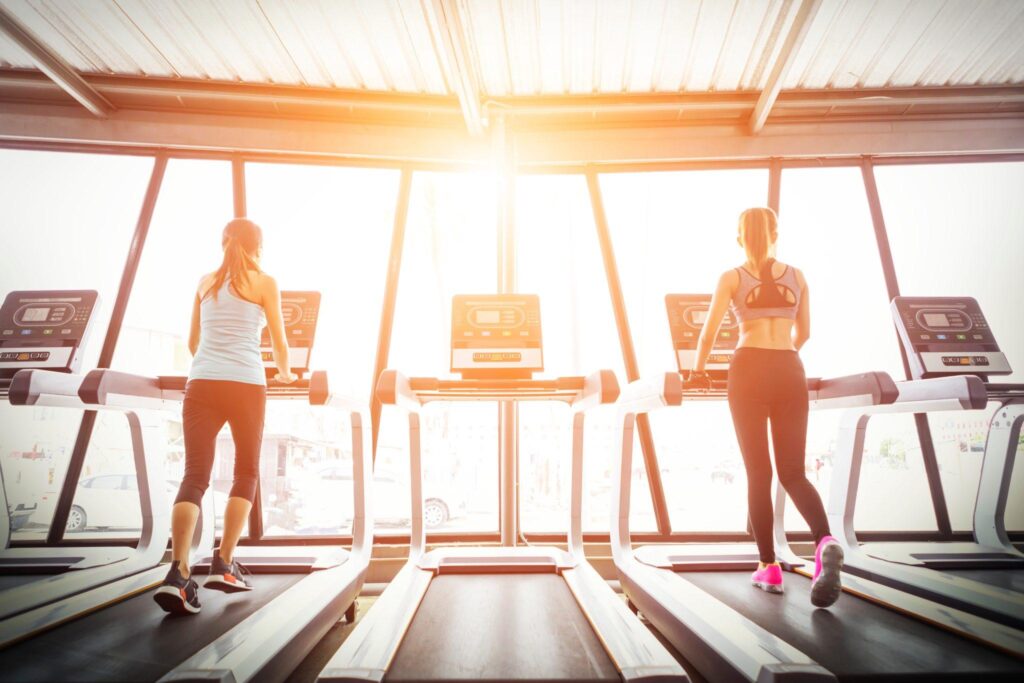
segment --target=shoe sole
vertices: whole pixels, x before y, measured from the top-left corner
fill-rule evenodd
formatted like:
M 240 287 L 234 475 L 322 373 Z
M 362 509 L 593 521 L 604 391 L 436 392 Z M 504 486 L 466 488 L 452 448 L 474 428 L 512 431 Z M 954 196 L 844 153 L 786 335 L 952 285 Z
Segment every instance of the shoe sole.
M 782 585 L 770 584 L 763 582 L 752 581 L 752 585 L 756 588 L 772 594 L 780 594 L 784 593 Z
M 204 588 L 215 590 L 227 593 L 247 592 L 252 590 L 252 586 L 246 584 L 232 583 L 218 576 L 214 576 L 207 579 L 204 584 Z
M 812 582 L 811 593 L 811 603 L 816 607 L 829 607 L 837 601 L 842 591 L 841 580 L 841 572 L 844 561 L 844 555 L 842 547 L 837 543 L 830 543 L 822 550 L 822 570 L 818 577 Z
M 172 614 L 189 615 L 200 613 L 200 607 L 195 606 L 188 602 L 181 594 L 180 589 L 173 586 L 161 586 L 156 591 L 154 595 L 154 600 L 164 611 Z

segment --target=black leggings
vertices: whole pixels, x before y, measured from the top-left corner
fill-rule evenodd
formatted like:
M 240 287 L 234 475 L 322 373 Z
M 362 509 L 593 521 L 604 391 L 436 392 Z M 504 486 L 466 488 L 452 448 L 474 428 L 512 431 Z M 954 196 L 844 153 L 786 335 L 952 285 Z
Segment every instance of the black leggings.
M 225 423 L 229 423 L 235 447 L 233 484 L 229 496 L 254 501 L 259 473 L 259 455 L 261 450 L 266 398 L 266 387 L 259 385 L 234 381 L 197 379 L 187 382 L 183 408 L 183 424 L 185 451 L 185 473 L 175 502 L 190 502 L 199 505 L 210 482 L 218 434 Z
M 746 347 L 737 350 L 730 364 L 728 386 L 728 400 L 739 445 L 747 472 L 749 518 L 762 563 L 775 562 L 773 539 L 772 470 L 769 453 L 768 432 L 769 419 L 776 464 L 780 481 L 809 526 L 816 542 L 829 534 L 828 522 L 819 494 L 805 476 L 805 448 L 809 405 L 806 379 L 803 366 L 797 352 Z

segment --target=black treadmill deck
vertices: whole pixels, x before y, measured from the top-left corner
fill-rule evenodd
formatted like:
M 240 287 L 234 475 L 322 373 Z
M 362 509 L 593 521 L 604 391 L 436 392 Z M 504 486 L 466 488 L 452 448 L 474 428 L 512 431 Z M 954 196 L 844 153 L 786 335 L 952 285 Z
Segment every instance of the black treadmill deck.
M 0 651 L 0 680 L 21 683 L 63 681 L 131 681 L 156 680 L 250 615 L 302 578 L 300 574 L 262 574 L 254 576 L 255 588 L 252 592 L 228 594 L 202 588 L 203 577 L 199 577 L 202 610 L 198 615 L 182 616 L 168 615 L 155 604 L 149 591 Z
M 621 681 L 618 673 L 563 579 L 555 574 L 488 574 L 484 575 L 442 575 L 433 579 L 387 674 L 386 681 L 466 681 L 470 680 L 563 681 Z
M 809 594 L 811 581 L 803 575 L 784 573 L 784 595 L 770 595 L 752 587 L 746 572 L 680 572 L 682 576 L 741 614 L 800 650 L 836 675 L 842 681 L 920 680 L 927 681 L 1024 680 L 1024 663 L 953 634 L 881 606 L 845 593 L 827 610 L 811 606 Z

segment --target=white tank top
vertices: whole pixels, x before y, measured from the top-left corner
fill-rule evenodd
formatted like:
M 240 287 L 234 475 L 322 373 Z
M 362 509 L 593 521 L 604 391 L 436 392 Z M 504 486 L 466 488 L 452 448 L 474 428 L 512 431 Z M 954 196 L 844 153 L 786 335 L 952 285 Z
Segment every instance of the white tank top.
M 201 331 L 199 348 L 192 362 L 189 379 L 221 380 L 266 385 L 266 376 L 260 353 L 261 332 L 266 323 L 263 307 L 258 304 L 242 299 L 233 292 L 226 281 L 215 297 L 208 295 L 202 300 L 200 310 Z

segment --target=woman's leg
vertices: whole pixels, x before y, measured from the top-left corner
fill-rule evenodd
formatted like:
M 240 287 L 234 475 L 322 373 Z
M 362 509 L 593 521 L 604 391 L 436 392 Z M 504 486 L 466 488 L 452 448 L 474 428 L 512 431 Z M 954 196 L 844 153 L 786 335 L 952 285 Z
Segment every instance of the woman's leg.
M 230 564 L 233 560 L 233 555 L 250 512 L 257 488 L 259 473 L 259 455 L 261 451 L 266 399 L 266 388 L 256 385 L 243 385 L 235 387 L 237 396 L 232 403 L 232 409 L 228 419 L 235 447 L 234 480 L 225 511 L 223 533 L 218 553 L 223 561 Z
M 203 496 L 209 485 L 215 452 L 216 437 L 226 420 L 209 396 L 213 387 L 204 383 L 190 382 L 187 388 L 183 408 L 183 426 L 185 449 L 185 472 L 172 511 L 172 561 L 177 562 L 182 576 L 187 578 L 190 574 L 188 559 Z
M 775 563 L 773 539 L 773 511 L 771 497 L 772 470 L 770 460 L 768 441 L 768 407 L 759 402 L 730 398 L 729 405 L 738 441 L 747 474 L 749 519 L 758 548 L 760 561 L 765 564 Z
M 806 437 L 809 407 L 805 388 L 802 392 L 794 390 L 772 405 L 770 419 L 776 466 L 780 482 L 809 526 L 816 543 L 829 534 L 828 520 L 820 496 L 805 474 Z

